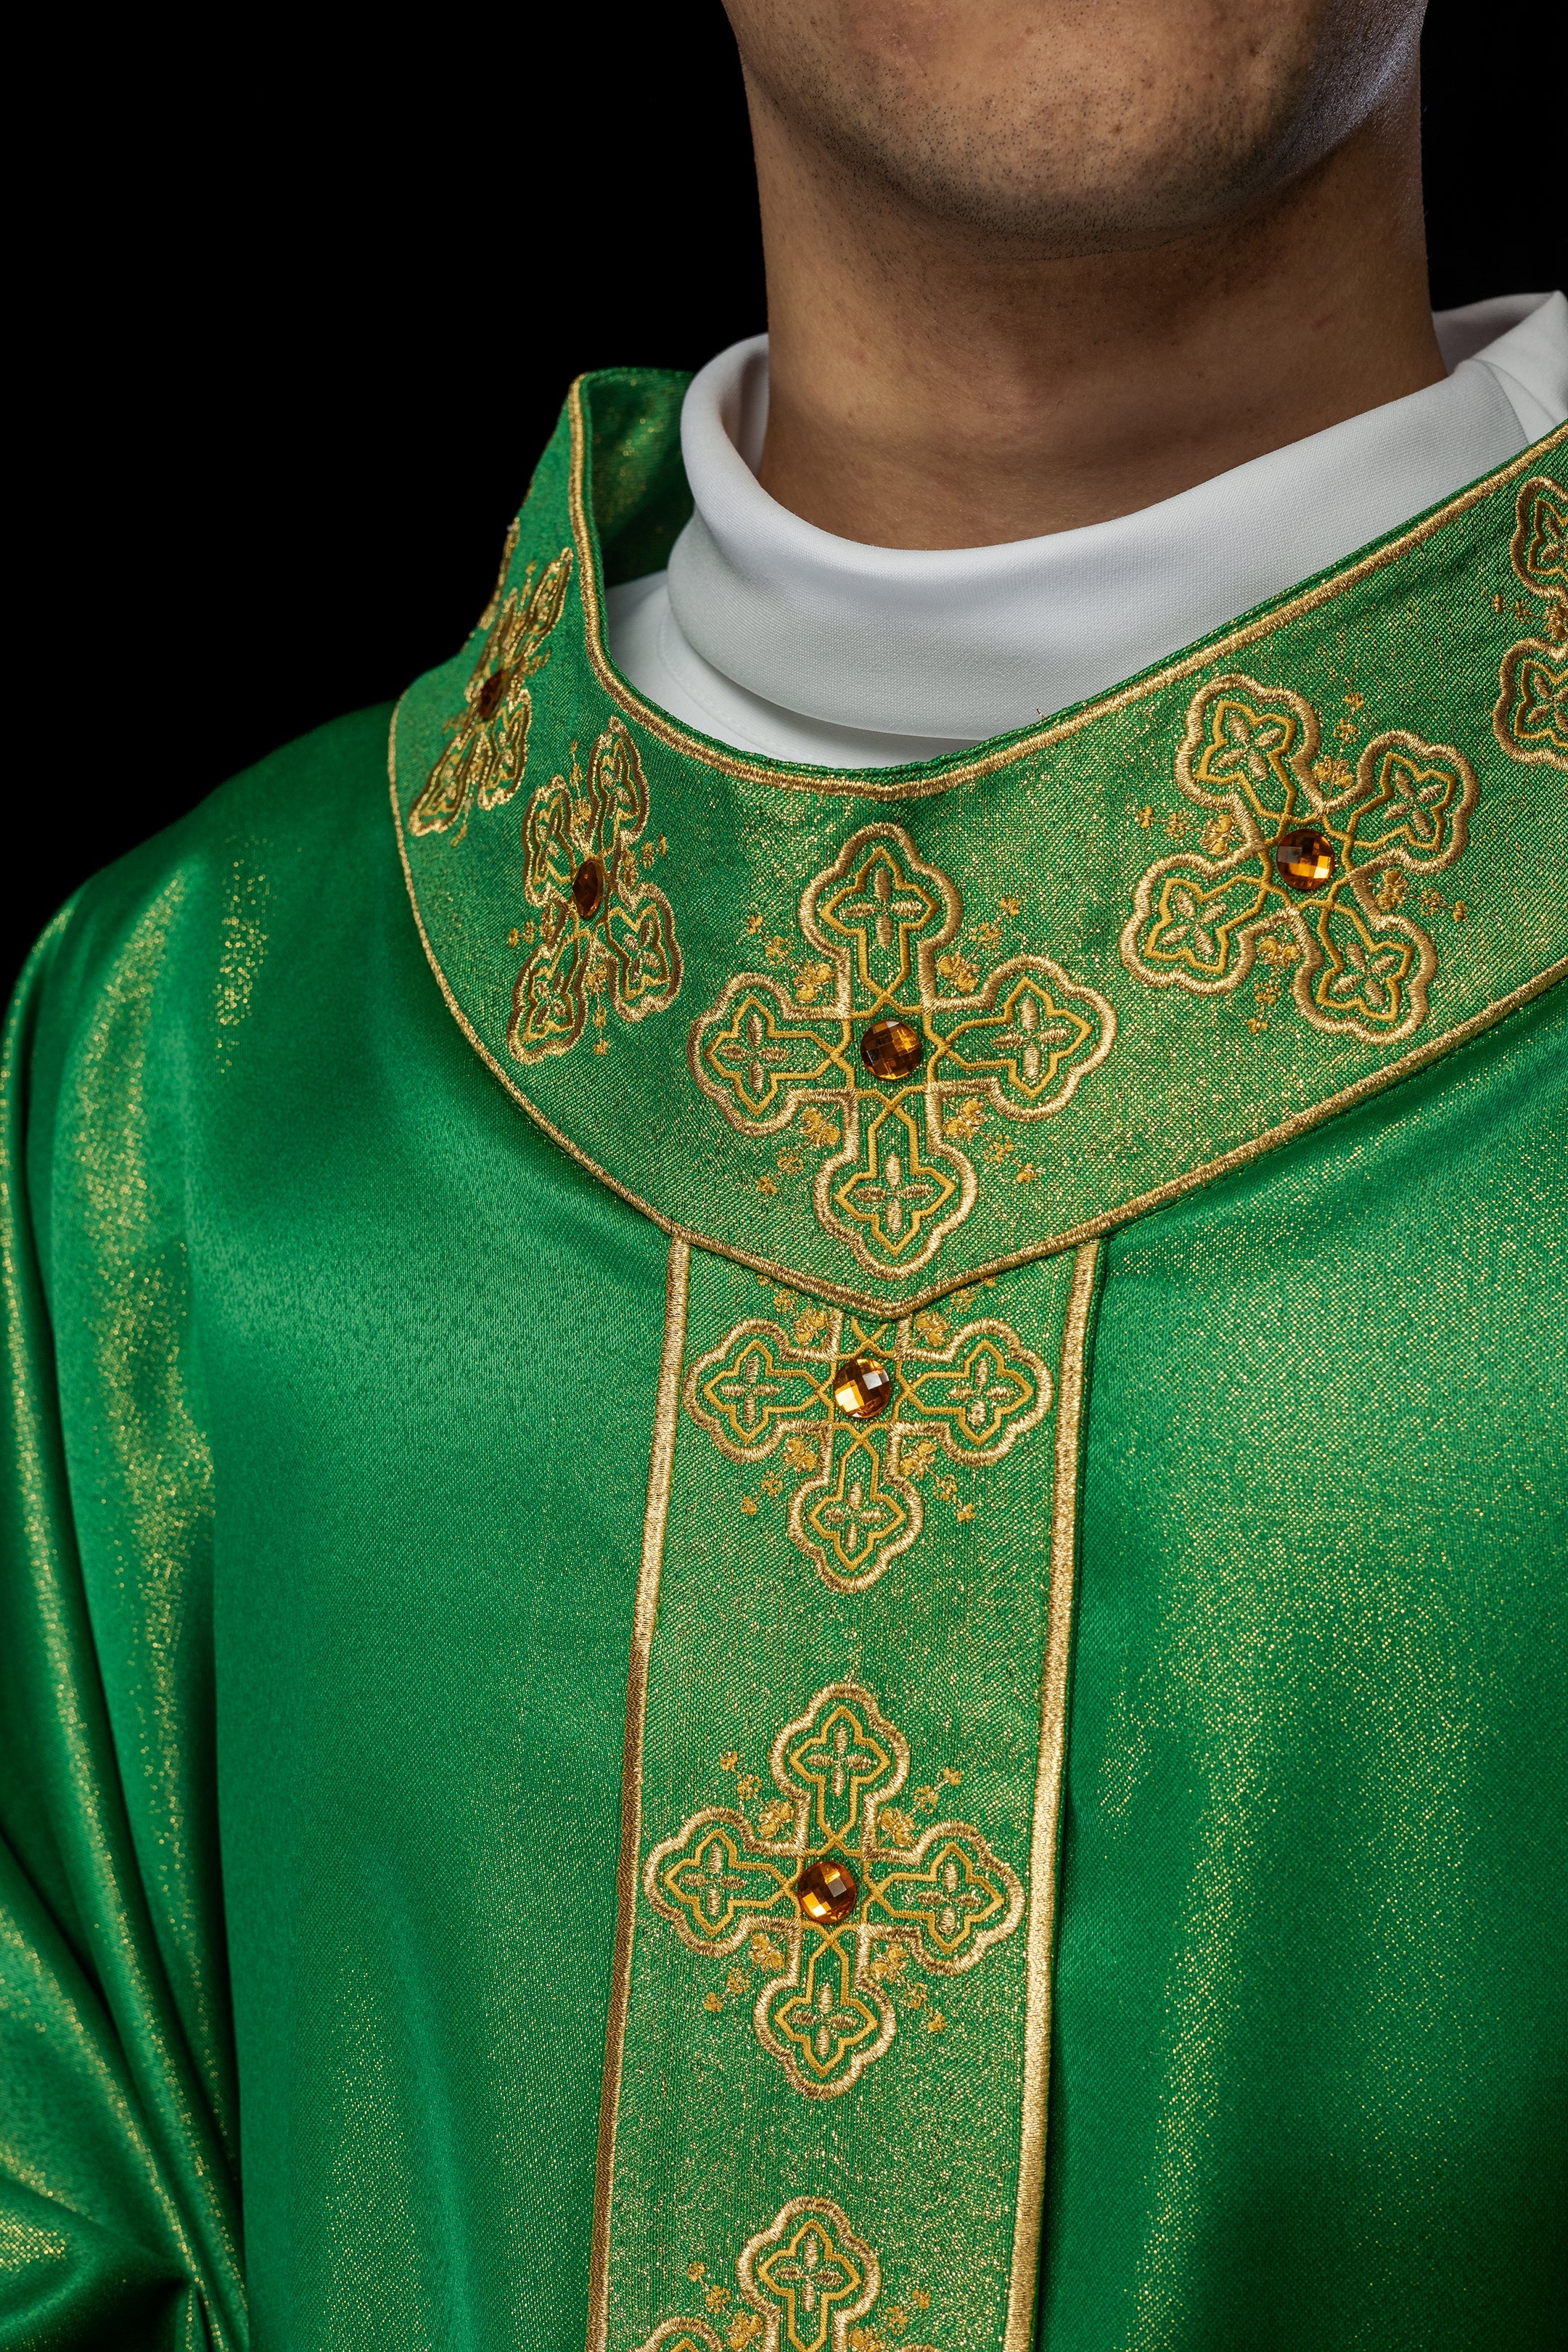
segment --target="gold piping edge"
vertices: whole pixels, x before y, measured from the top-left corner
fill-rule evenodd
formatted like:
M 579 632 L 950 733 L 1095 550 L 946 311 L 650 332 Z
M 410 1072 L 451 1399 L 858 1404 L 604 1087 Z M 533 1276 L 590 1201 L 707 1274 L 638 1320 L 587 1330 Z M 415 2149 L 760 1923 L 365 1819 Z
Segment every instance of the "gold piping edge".
M 1465 1045 L 1568 976 L 1568 956 L 1426 1044 L 1211 1160 L 1101 1214 L 1014 1251 L 950 1275 L 907 1297 L 860 1291 L 685 1226 L 661 1212 L 586 1154 L 529 1099 L 474 1028 L 446 979 L 423 920 L 397 795 L 395 732 L 402 698 L 393 709 L 389 737 L 391 797 L 402 869 L 420 940 L 448 1011 L 483 1064 L 539 1129 L 580 1167 L 666 1234 L 756 1271 L 779 1285 L 882 1319 L 916 1314 L 951 1292 L 1102 1237 L 1291 1140 Z
M 1269 635 L 1284 624 L 1319 607 L 1397 559 L 1477 504 L 1497 493 L 1568 440 L 1567 422 L 1401 532 L 1300 594 L 1138 679 L 1097 698 L 1075 712 L 927 779 L 900 775 L 896 782 L 867 782 L 886 771 L 846 772 L 766 762 L 727 751 L 690 731 L 640 697 L 614 667 L 603 643 L 601 614 L 584 495 L 586 439 L 580 376 L 567 394 L 570 437 L 569 506 L 590 662 L 600 686 L 623 711 L 664 746 L 729 776 L 794 791 L 892 801 L 929 797 L 988 776 L 1066 740 L 1082 729 Z
M 644 1527 L 628 1672 L 622 1800 L 622 1834 L 617 1873 L 617 1916 L 598 2137 L 589 2296 L 588 2352 L 603 2352 L 607 2342 L 610 2245 L 616 2137 L 640 1877 L 643 1758 L 651 1648 L 655 1624 L 679 1412 L 685 1337 L 690 1249 L 684 1238 L 673 1236 L 668 1257 L 664 1339 L 655 1400 Z
M 1030 2352 L 1033 2343 L 1043 2204 L 1060 1831 L 1066 1746 L 1066 1717 L 1075 1591 L 1078 1490 L 1085 1389 L 1086 1349 L 1101 1244 L 1094 1238 L 1077 1251 L 1063 1330 L 1058 1403 L 1046 1649 L 1041 1687 L 1040 1738 L 1030 1843 L 1026 2010 L 1019 2166 L 1004 2352 Z

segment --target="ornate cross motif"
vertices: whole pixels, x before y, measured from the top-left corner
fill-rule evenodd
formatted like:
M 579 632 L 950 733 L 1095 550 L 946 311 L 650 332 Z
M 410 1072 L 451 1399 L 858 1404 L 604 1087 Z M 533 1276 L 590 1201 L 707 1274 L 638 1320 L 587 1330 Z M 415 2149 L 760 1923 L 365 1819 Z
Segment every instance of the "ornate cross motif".
M 939 1454 L 955 1464 L 994 1465 L 1050 1411 L 1052 1391 L 1050 1371 L 1005 1321 L 982 1317 L 953 1329 L 937 1312 L 870 1327 L 841 1313 L 810 1305 L 796 1318 L 790 1332 L 770 1318 L 747 1318 L 692 1366 L 685 1389 L 686 1411 L 729 1458 L 750 1465 L 778 1454 L 795 1481 L 786 1519 L 789 1536 L 828 1585 L 840 1591 L 863 1591 L 918 1539 L 925 1517 L 921 1486 Z M 873 1423 L 855 1422 L 836 1406 L 831 1388 L 834 1366 L 848 1354 L 883 1360 L 894 1376 L 894 1394 L 884 1414 Z
M 891 1803 L 908 1778 L 909 1748 L 867 1690 L 845 1681 L 827 1687 L 774 1740 L 769 1761 L 779 1797 L 763 1806 L 755 1822 L 738 1805 L 704 1808 L 651 1852 L 643 1873 L 646 1897 L 690 1949 L 716 1957 L 737 1953 L 745 1944 L 766 1976 L 752 2010 L 756 2035 L 799 2093 L 821 2099 L 846 2092 L 894 2040 L 896 2013 L 883 1986 L 898 1978 L 905 1957 L 931 1972 L 955 1976 L 976 1966 L 993 1944 L 1013 1933 L 1023 1912 L 1021 1883 L 974 1827 L 944 1820 L 920 1831 L 912 1816 Z M 793 1888 L 808 1864 L 831 1857 L 843 1863 L 856 1883 L 856 1901 L 841 1921 L 818 1926 L 805 1916 Z M 936 1790 L 915 1792 L 935 1809 Z
M 1260 956 L 1289 981 L 1297 1011 L 1315 1028 L 1377 1042 L 1406 1037 L 1424 1020 L 1437 954 L 1429 935 L 1400 912 L 1411 877 L 1433 875 L 1460 856 L 1478 787 L 1464 755 L 1398 730 L 1377 734 L 1362 750 L 1353 770 L 1343 758 L 1320 756 L 1321 729 L 1312 706 L 1293 691 L 1231 675 L 1212 682 L 1195 698 L 1176 763 L 1176 780 L 1189 799 L 1214 814 L 1202 831 L 1206 855 L 1184 851 L 1155 862 L 1141 879 L 1120 947 L 1127 968 L 1145 982 L 1207 993 L 1238 989 Z M 1298 894 L 1280 877 L 1273 845 L 1301 824 L 1325 837 L 1332 849 L 1332 869 L 1320 887 Z M 1339 724 L 1342 739 L 1357 731 L 1349 717 Z
M 988 1110 L 1019 1122 L 1053 1115 L 1111 1050 L 1115 1024 L 1111 1004 L 1041 953 L 1018 955 L 998 965 L 984 981 L 962 953 L 940 954 L 956 938 L 963 914 L 959 893 L 946 874 L 921 860 L 905 829 L 891 823 L 862 827 L 802 894 L 798 919 L 806 941 L 822 959 L 804 965 L 790 990 L 779 979 L 758 973 L 737 976 L 691 1032 L 689 1063 L 697 1084 L 736 1128 L 757 1136 L 778 1131 L 800 1116 L 809 1140 L 834 1147 L 817 1171 L 812 1197 L 817 1216 L 873 1273 L 900 1274 L 930 1262 L 946 1236 L 971 1213 L 979 1182 L 967 1146 Z M 921 1066 L 905 1079 L 875 1079 L 861 1062 L 858 1042 L 873 1020 L 907 1020 L 924 1042 Z
M 1544 637 L 1527 637 L 1511 646 L 1500 665 L 1499 697 L 1493 715 L 1494 732 L 1504 751 L 1524 762 L 1543 761 L 1568 770 L 1568 492 L 1543 476 L 1527 478 L 1518 492 L 1511 556 L 1517 575 L 1528 591 L 1545 601 Z
M 534 567 L 531 563 L 520 587 L 510 592 L 493 618 L 481 655 L 465 686 L 464 709 L 446 724 L 454 738 L 441 754 L 409 814 L 410 830 L 416 835 L 444 831 L 461 819 L 460 839 L 475 799 L 480 810 L 490 810 L 510 800 L 524 778 L 532 700 L 527 681 L 549 659 L 544 642 L 559 620 L 573 564 L 571 551 L 565 548 L 531 587 Z
M 791 2234 L 766 2252 L 756 2251 L 749 2261 L 750 2278 L 779 2308 L 785 2339 L 794 2352 L 818 2352 L 830 2341 L 834 2315 L 862 2300 L 866 2278 L 865 2267 L 841 2245 L 827 2217 L 813 2213 L 799 2221 Z
M 724 2321 L 724 2337 L 708 2316 L 666 2319 L 653 2332 L 640 2352 L 870 2352 L 883 2340 L 879 2331 L 864 2326 L 882 2293 L 882 2270 L 876 2252 L 857 2237 L 841 2206 L 826 2197 L 794 2198 L 743 2248 L 736 2264 L 740 2305 Z M 716 2285 L 705 2289 L 707 2311 L 725 2315 L 732 2300 L 728 2290 Z M 687 2269 L 692 2284 L 697 2288 L 706 2277 L 706 2265 L 698 2262 Z M 895 2331 L 907 2325 L 908 2314 L 893 2309 L 887 2322 Z M 913 2299 L 923 2308 L 930 2295 L 919 2291 Z M 910 2346 L 904 2352 L 932 2352 L 932 2347 Z
M 643 873 L 655 853 L 651 843 L 637 850 L 648 819 L 647 787 L 635 745 L 618 717 L 612 719 L 593 747 L 585 784 L 574 761 L 570 782 L 558 775 L 534 793 L 524 821 L 525 896 L 543 914 L 513 936 L 533 947 L 516 981 L 507 1043 L 517 1060 L 526 1064 L 570 1051 L 583 1034 L 592 1002 L 596 1053 L 608 1052 L 606 999 L 621 1017 L 632 1022 L 667 1007 L 679 990 L 682 964 L 670 901 Z M 586 866 L 598 877 L 598 899 L 585 913 L 573 891 L 573 879 Z

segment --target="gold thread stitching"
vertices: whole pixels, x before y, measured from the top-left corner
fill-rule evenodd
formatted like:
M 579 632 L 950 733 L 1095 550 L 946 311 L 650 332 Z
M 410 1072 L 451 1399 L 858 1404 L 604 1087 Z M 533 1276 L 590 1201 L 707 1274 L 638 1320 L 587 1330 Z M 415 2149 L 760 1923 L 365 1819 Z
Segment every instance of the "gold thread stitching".
M 808 1002 L 764 973 L 737 975 L 689 1033 L 688 1061 L 695 1084 L 741 1133 L 773 1134 L 813 1110 L 816 1134 L 837 1144 L 817 1170 L 811 1198 L 818 1221 L 873 1272 L 899 1275 L 932 1262 L 946 1237 L 971 1214 L 980 1186 L 965 1143 L 975 1129 L 960 1114 L 980 1104 L 1014 1121 L 1037 1121 L 1059 1112 L 1112 1051 L 1117 1023 L 1110 1002 L 1041 953 L 1019 954 L 996 966 L 983 984 L 966 958 L 941 954 L 962 923 L 961 896 L 946 873 L 922 860 L 904 827 L 885 822 L 857 829 L 832 863 L 805 886 L 797 915 L 802 934 L 826 961 L 810 966 Z M 918 1072 L 904 1081 L 873 1079 L 859 1060 L 854 1030 L 878 1018 L 903 1018 L 922 1033 L 925 1047 Z
M 779 1799 L 755 1824 L 741 1805 L 703 1807 L 650 1851 L 643 1874 L 643 1893 L 689 1950 L 726 1958 L 750 1941 L 754 1959 L 765 1929 L 773 1969 L 755 1999 L 753 2030 L 797 2092 L 813 2099 L 841 2095 L 892 2044 L 897 2021 L 883 1988 L 890 1972 L 873 1964 L 873 1941 L 901 1948 L 927 1971 L 954 1977 L 967 1971 L 1016 1929 L 1024 1909 L 1022 1884 L 976 1828 L 960 1821 L 936 1822 L 916 1836 L 902 1811 L 884 1831 L 880 1808 L 902 1790 L 909 1770 L 909 1746 L 868 1690 L 851 1680 L 827 1685 L 774 1738 L 768 1759 Z M 849 1864 L 860 1889 L 854 1911 L 831 1927 L 809 1921 L 795 1898 L 795 1884 L 807 1865 L 837 1854 Z
M 497 614 L 465 687 L 463 709 L 444 723 L 453 739 L 435 761 L 423 788 L 411 806 L 409 826 L 416 835 L 459 828 L 454 839 L 462 839 L 473 803 L 487 812 L 510 801 L 524 779 L 532 707 L 528 681 L 549 658 L 544 643 L 561 617 L 573 562 L 572 551 L 568 547 L 548 567 L 533 587 L 531 563 L 519 588 L 510 592 Z M 510 533 L 501 577 L 503 582 L 516 541 Z
M 1511 646 L 1500 667 L 1500 693 L 1493 715 L 1494 730 L 1508 754 L 1521 762 L 1544 762 L 1568 770 L 1568 640 L 1555 645 L 1540 639 L 1524 639 Z
M 670 900 L 645 876 L 636 850 L 650 816 L 648 791 L 638 750 L 619 717 L 613 715 L 591 751 L 585 782 L 573 759 L 570 782 L 558 774 L 533 794 L 523 824 L 527 902 L 542 909 L 538 944 L 517 975 L 507 1036 L 509 1051 L 524 1066 L 570 1052 L 583 1034 L 592 1001 L 596 1055 L 609 1051 L 605 999 L 622 1020 L 635 1022 L 668 1008 L 680 990 L 683 963 Z M 572 878 L 587 861 L 597 861 L 602 879 L 600 902 L 588 916 L 579 910 Z
M 1006 1322 L 978 1318 L 949 1335 L 940 1318 L 922 1318 L 924 1333 L 909 1319 L 845 1331 L 843 1315 L 813 1310 L 800 1318 L 790 1333 L 768 1318 L 747 1318 L 693 1364 L 684 1390 L 686 1410 L 729 1460 L 758 1465 L 783 1448 L 787 1468 L 800 1474 L 787 1510 L 787 1532 L 826 1585 L 843 1592 L 867 1590 L 919 1538 L 925 1517 L 919 1486 L 939 1451 L 956 1464 L 989 1467 L 1045 1417 L 1052 1400 L 1051 1373 Z M 853 1423 L 835 1403 L 831 1381 L 836 1362 L 850 1353 L 887 1362 L 896 1387 L 888 1412 L 873 1423 Z
M 1531 593 L 1548 602 L 1568 599 L 1568 493 L 1549 477 L 1535 474 L 1523 481 L 1517 494 L 1515 529 L 1510 544 L 1510 557 L 1520 581 Z
M 866 2317 L 881 2292 L 881 2271 L 876 2253 L 854 2234 L 841 2208 L 826 2197 L 791 2200 L 769 2226 L 747 2242 L 736 2263 L 741 2293 L 764 2316 L 767 2352 L 782 2344 L 782 2352 L 843 2352 L 852 2323 Z M 830 2266 L 839 2270 L 838 2292 L 826 2298 L 812 2284 Z M 817 2261 L 810 2262 L 808 2248 L 818 2247 Z M 785 2243 L 791 2223 L 798 2225 Z M 798 2324 L 803 2309 L 807 2325 Z
M 1220 851 L 1234 831 L 1239 845 L 1226 856 L 1181 852 L 1151 864 L 1137 886 L 1120 950 L 1127 969 L 1146 983 L 1207 993 L 1235 991 L 1250 973 L 1257 953 L 1292 969 L 1291 994 L 1300 1014 L 1316 1029 L 1375 1044 L 1408 1037 L 1425 1018 L 1437 954 L 1428 932 L 1395 910 L 1405 892 L 1397 870 L 1430 876 L 1462 855 L 1477 793 L 1475 772 L 1461 753 L 1397 729 L 1377 734 L 1364 747 L 1353 772 L 1335 759 L 1319 759 L 1321 730 L 1316 710 L 1301 695 L 1236 673 L 1213 680 L 1195 696 L 1174 767 L 1180 788 L 1199 805 L 1220 813 L 1226 830 L 1205 829 Z M 1272 866 L 1272 844 L 1303 820 L 1334 845 L 1335 868 L 1322 889 L 1298 897 L 1281 882 Z
M 734 2315 L 723 2345 L 707 2317 L 665 2319 L 656 2326 L 639 2352 L 887 2352 L 887 2339 L 864 2325 L 882 2293 L 882 2267 L 876 2252 L 856 2235 L 843 2210 L 831 2198 L 809 2195 L 789 2200 L 768 2226 L 747 2242 L 737 2260 L 736 2273 L 743 2307 Z M 727 2290 L 715 2286 L 703 2297 L 709 2311 L 723 2311 L 729 2300 Z M 907 2322 L 907 2314 L 891 2309 L 887 2324 L 894 2335 Z M 687 2278 L 698 2285 L 706 2274 L 706 2263 L 688 2264 Z M 923 2289 L 911 2297 L 917 2309 L 927 2310 L 932 2297 Z M 933 2347 L 910 2346 L 904 2352 L 933 2352 Z
M 660 2324 L 647 2339 L 640 2352 L 725 2352 L 725 2347 L 714 2328 L 705 2318 L 672 2318 Z
M 1511 562 L 1522 585 L 1545 602 L 1544 637 L 1528 637 L 1511 645 L 1500 666 L 1499 694 L 1491 719 L 1498 743 L 1510 757 L 1523 763 L 1544 762 L 1568 770 L 1568 495 L 1549 478 L 1534 475 L 1521 484 L 1516 501 L 1516 523 L 1510 548 Z

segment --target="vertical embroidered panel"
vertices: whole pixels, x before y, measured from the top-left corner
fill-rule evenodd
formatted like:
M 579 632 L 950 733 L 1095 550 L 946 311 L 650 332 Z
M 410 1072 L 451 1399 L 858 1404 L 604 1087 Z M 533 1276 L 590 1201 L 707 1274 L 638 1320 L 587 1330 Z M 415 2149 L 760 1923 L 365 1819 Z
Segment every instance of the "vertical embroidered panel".
M 930 2335 L 945 2352 L 1016 2352 L 1019 2312 L 1033 2312 L 1042 2175 L 1051 1956 L 1073 1556 L 1077 1454 L 1095 1247 L 1002 1276 L 909 1341 L 902 1412 L 930 1421 L 932 1458 L 953 1465 L 925 1490 L 919 1541 L 888 1549 L 869 1580 L 826 1575 L 802 1535 L 783 1447 L 794 1440 L 819 1480 L 830 1450 L 821 1391 L 829 1323 L 794 1339 L 811 1301 L 763 1295 L 757 1276 L 701 1251 L 674 1273 L 630 1685 L 620 1928 L 605 2076 L 590 2351 L 860 2352 Z M 949 1408 L 987 1443 L 938 1454 L 936 1436 Z M 974 1388 L 979 1348 L 987 1393 L 947 1398 L 955 1381 Z

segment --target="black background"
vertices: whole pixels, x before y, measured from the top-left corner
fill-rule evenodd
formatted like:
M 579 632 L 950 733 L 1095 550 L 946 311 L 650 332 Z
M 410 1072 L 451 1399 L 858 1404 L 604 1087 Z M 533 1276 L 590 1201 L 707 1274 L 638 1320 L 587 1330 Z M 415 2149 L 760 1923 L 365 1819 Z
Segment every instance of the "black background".
M 22 426 L 13 442 L 23 512 L 12 574 L 23 586 L 0 950 L 2 992 L 39 927 L 79 881 L 272 748 L 340 712 L 389 697 L 460 643 L 489 591 L 500 542 L 571 377 L 611 362 L 691 366 L 765 323 L 762 271 L 741 79 L 717 0 L 671 10 L 549 12 L 549 49 L 515 26 L 486 35 L 472 19 L 423 30 L 418 53 L 325 54 L 324 35 L 269 19 L 226 55 L 138 28 L 121 54 L 52 59 L 32 92 L 38 132 L 24 205 Z M 1437 308 L 1562 282 L 1540 141 L 1527 138 L 1526 31 L 1545 2 L 1433 0 L 1425 41 L 1425 140 L 1433 299 Z

